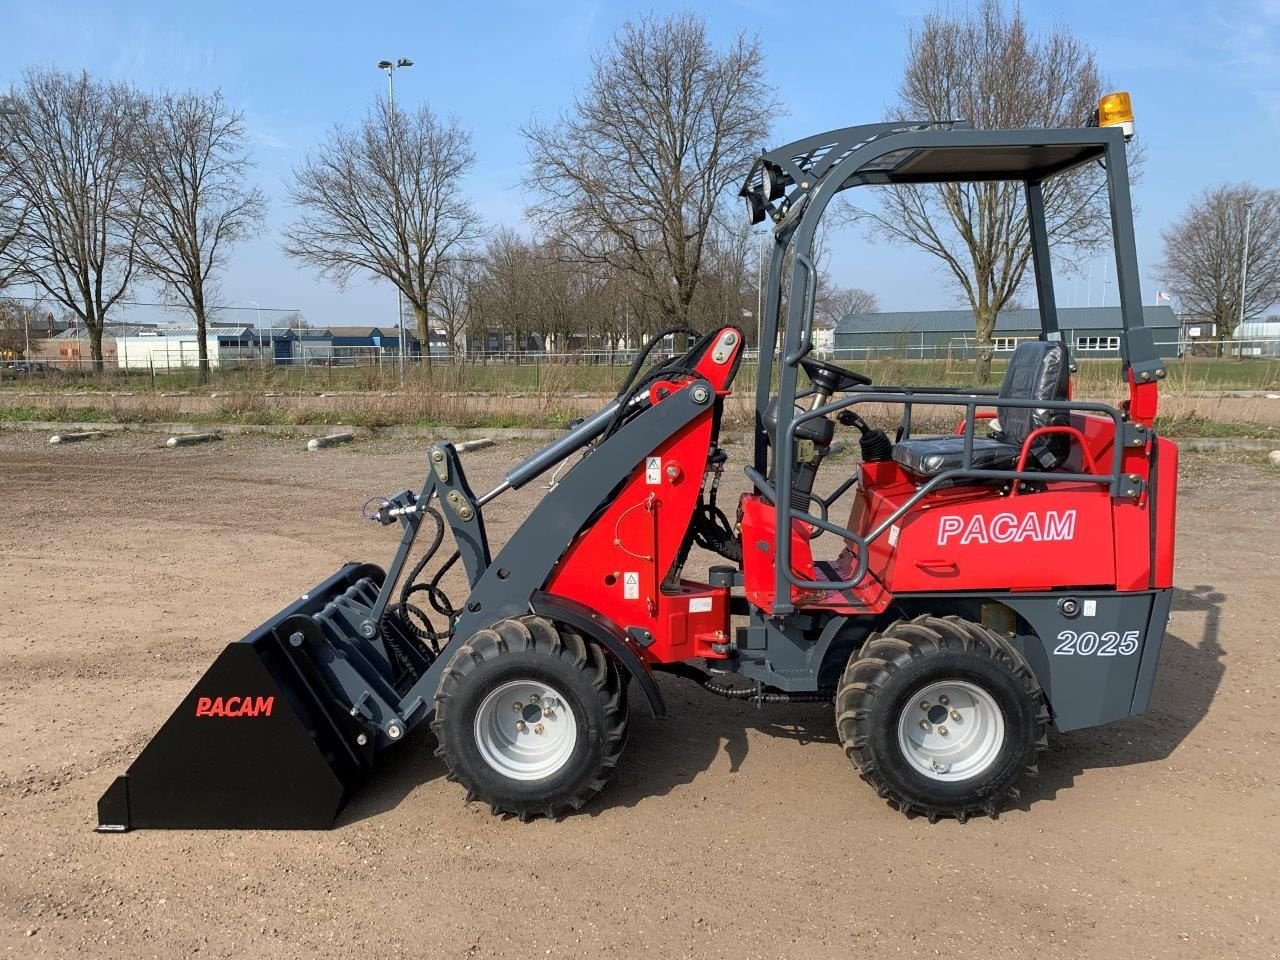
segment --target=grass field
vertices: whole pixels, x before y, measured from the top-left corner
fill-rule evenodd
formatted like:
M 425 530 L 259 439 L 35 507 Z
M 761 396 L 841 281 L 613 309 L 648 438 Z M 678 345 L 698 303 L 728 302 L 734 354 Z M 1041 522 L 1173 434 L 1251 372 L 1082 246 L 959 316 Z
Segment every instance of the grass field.
M 625 363 L 479 363 L 414 365 L 407 368 L 405 388 L 452 392 L 564 394 L 613 392 L 626 374 Z M 399 371 L 393 362 L 378 366 L 252 367 L 234 370 L 212 370 L 207 389 L 218 391 L 387 391 L 400 389 Z M 196 370 L 151 373 L 108 370 L 99 376 L 75 369 L 37 374 L 0 371 L 0 390 L 71 392 L 109 390 L 168 392 L 198 389 Z M 1186 359 L 1169 362 L 1169 379 L 1174 388 L 1188 390 L 1280 390 L 1280 359 Z M 845 364 L 871 376 L 876 383 L 969 386 L 976 384 L 976 368 L 972 361 L 880 359 Z M 1112 360 L 1080 360 L 1077 386 L 1083 392 L 1114 385 L 1119 377 L 1119 362 Z M 737 378 L 738 389 L 755 384 L 757 364 L 744 363 Z M 992 368 L 995 380 L 1003 373 L 1004 361 L 997 360 Z

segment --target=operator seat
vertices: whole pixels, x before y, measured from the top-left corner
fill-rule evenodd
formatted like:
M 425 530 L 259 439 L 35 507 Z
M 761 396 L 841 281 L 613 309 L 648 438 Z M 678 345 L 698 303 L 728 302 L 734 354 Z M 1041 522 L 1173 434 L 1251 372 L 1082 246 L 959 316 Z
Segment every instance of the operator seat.
M 1068 397 L 1070 366 L 1067 351 L 1062 341 L 1025 341 L 1016 347 L 1001 384 L 998 397 L 1007 399 L 1065 401 Z M 972 467 L 976 469 L 1015 470 L 1023 443 L 1036 428 L 1069 424 L 1067 410 L 1000 406 L 996 403 L 1000 428 L 988 438 L 974 435 L 972 443 Z M 963 466 L 964 436 L 959 435 L 905 439 L 894 445 L 892 458 L 911 473 L 921 477 L 931 477 Z M 1027 462 L 1027 469 L 1051 470 L 1063 462 L 1069 449 L 1069 438 L 1061 433 L 1039 437 L 1033 444 Z

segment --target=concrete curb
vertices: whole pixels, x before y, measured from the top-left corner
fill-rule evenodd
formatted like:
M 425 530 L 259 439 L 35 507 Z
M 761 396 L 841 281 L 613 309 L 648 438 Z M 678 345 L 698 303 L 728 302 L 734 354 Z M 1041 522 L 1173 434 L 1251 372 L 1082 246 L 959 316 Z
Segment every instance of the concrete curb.
M 276 425 L 213 423 L 124 423 L 45 421 L 0 421 L 0 429 L 41 432 L 98 431 L 109 433 L 134 432 L 138 433 L 179 435 L 213 431 L 225 436 L 324 437 L 338 431 L 351 433 L 358 438 L 373 437 L 382 438 L 462 441 L 480 439 L 499 441 L 524 439 L 543 440 L 559 438 L 566 430 L 547 428 L 504 428 L 484 427 L 472 428 L 393 426 L 375 428 L 343 425 Z
M 308 441 L 306 446 L 308 451 L 312 452 L 336 445 L 351 442 L 354 438 L 354 434 L 350 432 L 341 432 L 314 438 Z
M 336 425 L 266 425 L 203 423 L 120 423 L 33 421 L 0 422 L 0 429 L 41 432 L 159 433 L 174 436 L 213 431 L 223 436 L 326 437 L 338 431 L 351 433 L 355 438 L 383 438 L 430 441 L 443 439 L 454 441 L 489 439 L 495 442 L 518 440 L 544 441 L 558 438 L 567 431 L 560 428 L 467 428 L 394 426 L 373 428 Z M 1221 438 L 1181 438 L 1175 440 L 1181 449 L 1198 452 L 1253 451 L 1268 452 L 1280 446 L 1280 440 L 1236 437 Z M 722 438 L 727 442 L 749 443 L 752 439 L 748 431 L 726 431 Z
M 207 433 L 188 433 L 169 437 L 166 442 L 166 446 L 170 448 L 200 444 L 209 442 L 220 441 L 221 437 L 216 431 Z
M 104 432 L 100 430 L 87 430 L 76 432 L 64 432 L 59 434 L 55 434 L 50 437 L 49 442 L 52 445 L 76 442 L 103 438 Z
M 1273 439 L 1237 438 L 1185 438 L 1173 440 L 1181 450 L 1200 452 L 1220 452 L 1249 451 L 1268 452 L 1280 446 L 1280 440 Z

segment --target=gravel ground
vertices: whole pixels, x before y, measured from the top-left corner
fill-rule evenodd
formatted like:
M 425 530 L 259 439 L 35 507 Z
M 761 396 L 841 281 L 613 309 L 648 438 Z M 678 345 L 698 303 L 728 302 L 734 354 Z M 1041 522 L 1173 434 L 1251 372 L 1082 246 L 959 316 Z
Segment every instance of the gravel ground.
M 830 706 L 764 707 L 714 699 L 682 679 L 659 680 L 673 716 L 658 722 L 634 702 L 631 741 L 609 789 L 577 817 L 521 824 L 464 804 L 461 788 L 444 781 L 428 730 L 391 752 L 330 833 L 145 832 L 97 836 L 94 804 L 222 648 L 351 557 L 385 561 L 396 534 L 359 521 L 363 500 L 420 482 L 425 451 L 378 440 L 307 455 L 301 441 L 237 439 L 206 447 L 163 450 L 160 437 L 130 436 L 53 449 L 42 436 L 0 433 L 0 946 L 14 956 L 329 958 L 368 952 L 381 957 L 792 957 L 895 956 L 1095 958 L 1273 957 L 1280 947 L 1276 894 L 1277 771 L 1270 761 L 1280 685 L 1275 604 L 1277 478 L 1262 456 L 1184 458 L 1176 607 L 1150 714 L 1107 727 L 1058 736 L 1021 808 L 964 825 L 900 817 L 858 780 L 835 739 Z M 483 490 L 532 445 L 516 441 L 466 456 L 472 484 Z M 500 543 L 538 495 L 532 490 L 496 502 L 488 515 L 491 535 Z

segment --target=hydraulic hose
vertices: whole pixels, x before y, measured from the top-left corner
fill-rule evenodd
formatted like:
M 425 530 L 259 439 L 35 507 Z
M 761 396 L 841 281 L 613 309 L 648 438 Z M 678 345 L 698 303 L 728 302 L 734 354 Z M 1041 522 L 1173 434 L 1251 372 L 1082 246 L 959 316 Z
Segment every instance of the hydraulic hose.
M 708 672 L 686 663 L 665 664 L 657 668 L 700 684 L 708 692 L 731 700 L 752 701 L 762 704 L 782 704 L 823 703 L 833 701 L 835 688 L 822 688 L 816 691 L 790 692 L 768 689 L 759 684 L 754 687 L 742 687 L 719 682 Z
M 387 606 L 379 624 L 379 631 L 389 656 L 395 661 L 401 675 L 413 682 L 421 676 L 415 661 L 404 648 L 405 632 L 417 646 L 418 652 L 429 665 L 440 654 L 440 641 L 448 641 L 452 636 L 456 610 L 439 583 L 460 557 L 459 551 L 455 550 L 428 582 L 418 582 L 418 578 L 440 550 L 445 534 L 445 523 L 439 512 L 428 505 L 421 512 L 432 519 L 435 529 L 431 542 L 422 556 L 404 579 L 397 602 Z M 430 608 L 444 619 L 444 628 L 437 629 L 429 614 L 422 607 L 411 602 L 414 594 L 425 593 Z

